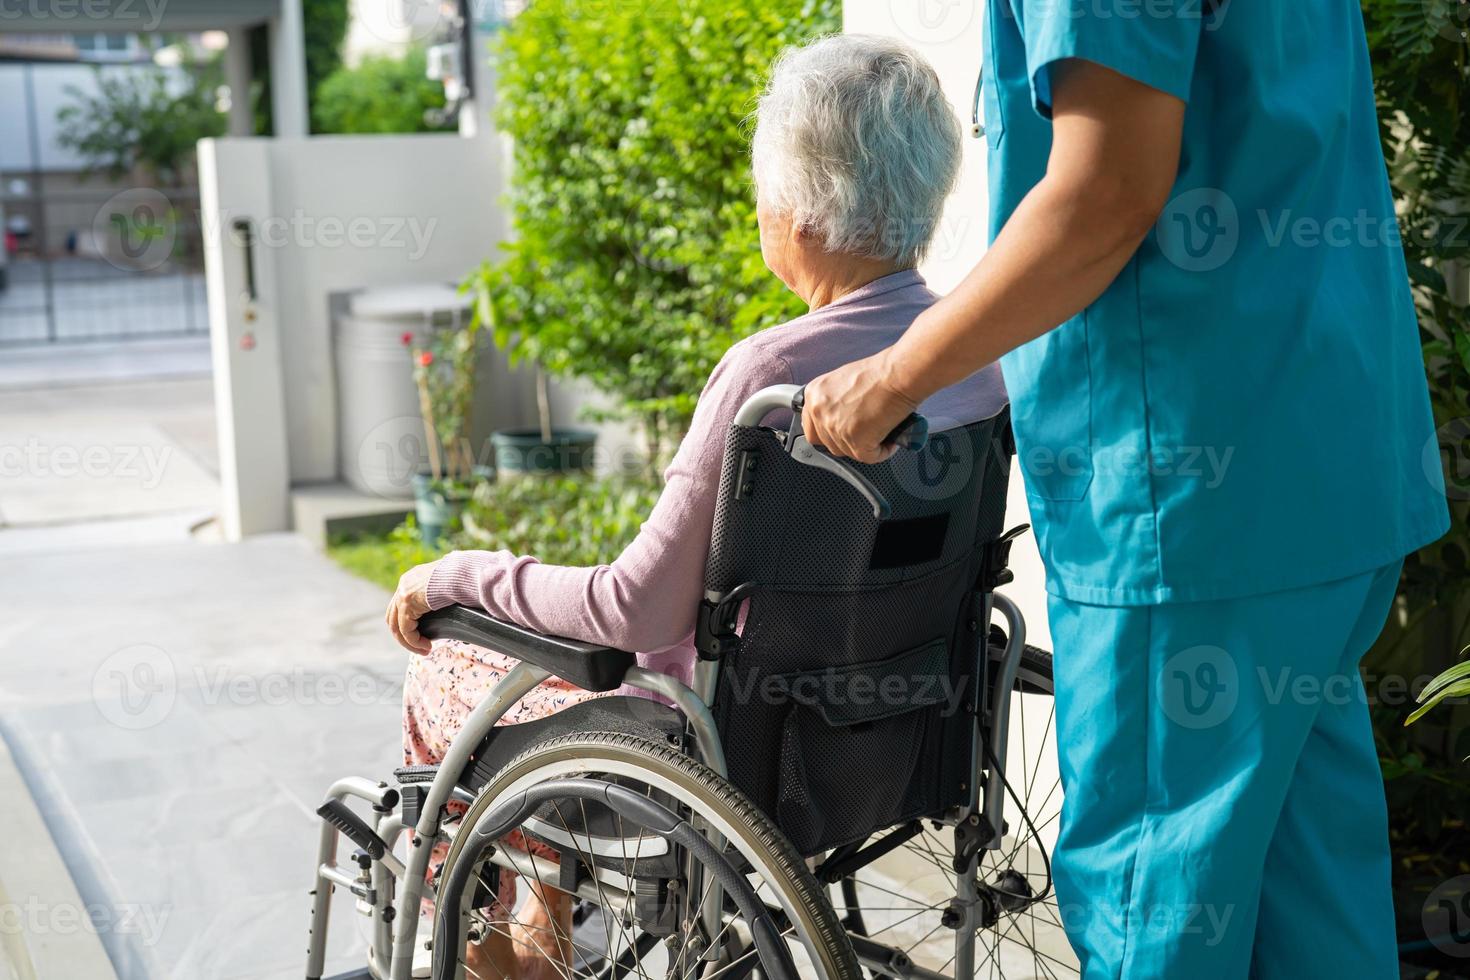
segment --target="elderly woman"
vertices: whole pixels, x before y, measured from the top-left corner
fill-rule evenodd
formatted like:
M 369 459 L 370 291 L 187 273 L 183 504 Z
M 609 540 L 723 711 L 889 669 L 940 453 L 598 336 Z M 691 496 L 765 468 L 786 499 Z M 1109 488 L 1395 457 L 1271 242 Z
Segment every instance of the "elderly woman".
M 402 644 L 419 655 L 409 667 L 404 696 L 404 748 L 409 764 L 439 761 L 468 713 L 515 664 L 497 652 L 451 641 L 429 643 L 415 630 L 418 616 L 454 603 L 482 608 L 495 616 L 544 632 L 639 652 L 639 663 L 688 682 L 694 657 L 691 634 L 711 535 L 725 432 L 743 401 L 769 384 L 800 383 L 893 344 L 919 313 L 937 300 L 914 269 L 932 239 L 961 160 L 960 128 L 933 69 L 909 49 L 887 39 L 848 35 L 827 38 L 783 55 L 759 104 L 753 156 L 762 257 L 772 272 L 811 307 L 809 313 L 732 345 L 700 395 L 690 430 L 665 474 L 665 490 L 638 536 L 612 564 L 584 568 L 556 567 L 506 552 L 455 552 L 403 575 L 386 620 Z M 568 952 L 550 941 L 553 923 L 567 924 L 568 901 L 550 890 L 532 897 L 507 930 L 470 954 L 491 975 L 538 976 Z M 937 394 L 921 407 L 931 418 L 962 424 L 992 415 L 1006 400 L 997 367 L 990 367 Z M 502 721 L 517 724 L 593 696 L 553 678 L 526 696 Z M 503 915 L 514 897 L 502 889 Z

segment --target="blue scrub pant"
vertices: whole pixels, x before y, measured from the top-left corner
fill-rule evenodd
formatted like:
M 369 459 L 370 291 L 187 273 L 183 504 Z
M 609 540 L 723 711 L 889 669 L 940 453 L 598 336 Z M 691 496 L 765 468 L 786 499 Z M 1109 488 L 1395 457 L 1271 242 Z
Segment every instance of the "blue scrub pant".
M 1065 798 L 1052 871 L 1064 923 L 1087 978 L 1259 978 L 1385 980 L 1398 977 L 1385 798 L 1358 661 L 1381 631 L 1394 594 L 1400 562 L 1374 572 L 1303 589 L 1222 601 L 1117 608 L 1089 605 L 1052 597 L 1049 614 L 1054 642 L 1058 751 Z

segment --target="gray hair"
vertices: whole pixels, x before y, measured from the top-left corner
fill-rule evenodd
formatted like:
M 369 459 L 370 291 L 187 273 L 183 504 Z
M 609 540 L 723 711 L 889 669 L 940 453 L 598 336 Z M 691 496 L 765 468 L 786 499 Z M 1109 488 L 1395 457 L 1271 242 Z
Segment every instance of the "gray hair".
M 834 35 L 786 51 L 778 58 L 757 109 L 752 158 L 758 196 L 767 206 L 820 236 L 827 250 L 916 265 L 928 248 L 959 170 L 962 144 L 959 125 L 933 68 L 911 48 L 882 36 Z

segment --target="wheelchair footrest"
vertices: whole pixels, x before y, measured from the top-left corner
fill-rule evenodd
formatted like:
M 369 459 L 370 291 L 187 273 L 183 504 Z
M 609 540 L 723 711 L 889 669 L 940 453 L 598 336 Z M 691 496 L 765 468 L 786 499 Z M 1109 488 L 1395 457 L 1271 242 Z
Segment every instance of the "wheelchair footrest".
M 414 827 L 417 823 L 430 787 L 439 770 L 439 765 L 415 765 L 396 769 L 394 775 L 400 787 L 401 795 L 401 817 L 405 827 Z
M 381 860 L 389 849 L 385 841 L 365 822 L 341 800 L 333 799 L 325 802 L 318 808 L 317 814 L 364 850 L 375 860 Z
M 422 783 L 431 783 L 439 771 L 439 765 L 413 765 L 399 768 L 394 771 L 394 777 L 400 785 L 406 785 Z

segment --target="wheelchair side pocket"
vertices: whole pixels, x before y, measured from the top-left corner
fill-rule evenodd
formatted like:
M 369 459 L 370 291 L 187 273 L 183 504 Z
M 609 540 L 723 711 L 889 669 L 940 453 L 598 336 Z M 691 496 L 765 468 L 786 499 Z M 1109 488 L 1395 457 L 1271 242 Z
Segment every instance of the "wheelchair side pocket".
M 788 702 L 781 731 L 775 817 L 801 854 L 811 854 L 934 809 L 939 796 L 938 765 L 924 765 L 921 758 L 932 724 L 949 700 L 949 658 L 946 640 L 936 639 L 884 661 L 773 676 L 775 688 Z

